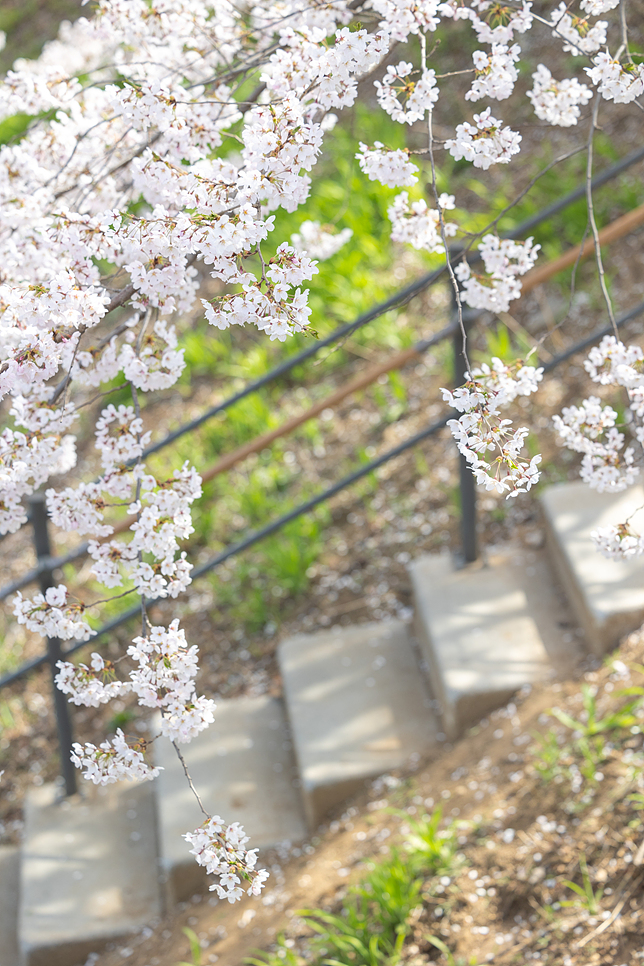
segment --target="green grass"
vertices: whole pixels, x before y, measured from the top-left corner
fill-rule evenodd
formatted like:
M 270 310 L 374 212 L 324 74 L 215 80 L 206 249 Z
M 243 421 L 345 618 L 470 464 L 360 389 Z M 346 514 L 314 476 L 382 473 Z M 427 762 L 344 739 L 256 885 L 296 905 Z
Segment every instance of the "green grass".
M 455 872 L 463 863 L 456 849 L 456 831 L 454 823 L 441 830 L 441 812 L 439 808 L 431 814 L 414 820 L 406 813 L 398 813 L 409 828 L 401 848 L 395 848 L 384 858 L 370 864 L 367 873 L 350 889 L 339 913 L 317 908 L 300 910 L 299 914 L 312 932 L 305 961 L 291 949 L 283 935 L 278 938 L 274 952 L 260 952 L 245 961 L 250 966 L 279 966 L 284 963 L 293 966 L 306 962 L 316 966 L 396 966 L 400 962 L 404 943 L 412 928 L 412 914 L 422 903 L 422 892 L 427 886 L 427 879 Z

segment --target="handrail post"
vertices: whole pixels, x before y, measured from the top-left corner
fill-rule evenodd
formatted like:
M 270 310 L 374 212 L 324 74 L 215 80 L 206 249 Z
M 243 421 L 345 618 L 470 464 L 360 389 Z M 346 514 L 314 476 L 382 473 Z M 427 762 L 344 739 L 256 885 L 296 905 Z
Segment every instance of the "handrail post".
M 459 451 L 458 455 L 459 465 L 459 482 L 461 513 L 460 529 L 461 533 L 461 553 L 464 563 L 474 562 L 478 557 L 476 490 L 476 482 L 470 466 L 465 458 Z M 457 388 L 464 384 L 467 366 L 463 350 L 463 333 L 458 329 L 453 336 L 454 370 L 454 383 Z M 453 321 L 458 321 L 458 306 L 453 288 L 451 292 L 452 302 L 452 317 Z M 467 311 L 462 312 L 463 324 L 467 333 L 468 325 L 471 321 L 472 313 Z
M 64 782 L 65 794 L 69 796 L 77 793 L 76 770 L 71 760 L 73 737 L 68 701 L 56 685 L 54 680 L 57 673 L 57 662 L 63 658 L 60 639 L 56 638 L 47 638 L 47 651 L 52 680 L 53 697 L 57 728 L 62 777 Z M 40 590 L 43 595 L 54 585 L 53 572 L 46 565 L 51 556 L 47 514 L 44 495 L 37 492 L 30 497 L 30 503 L 34 542 L 38 563 L 44 565 L 39 577 Z

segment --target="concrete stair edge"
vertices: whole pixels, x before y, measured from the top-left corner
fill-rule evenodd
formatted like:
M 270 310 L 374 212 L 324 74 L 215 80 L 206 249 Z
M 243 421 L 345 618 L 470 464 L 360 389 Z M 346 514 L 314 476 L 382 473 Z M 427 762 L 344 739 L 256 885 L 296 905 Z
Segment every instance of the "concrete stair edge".
M 389 770 L 404 766 L 412 755 L 427 756 L 435 748 L 437 728 L 430 695 L 418 667 L 407 626 L 399 621 L 336 628 L 311 634 L 298 634 L 281 642 L 278 653 L 285 699 L 301 781 L 309 829 L 314 830 L 330 809 L 363 788 L 366 782 Z

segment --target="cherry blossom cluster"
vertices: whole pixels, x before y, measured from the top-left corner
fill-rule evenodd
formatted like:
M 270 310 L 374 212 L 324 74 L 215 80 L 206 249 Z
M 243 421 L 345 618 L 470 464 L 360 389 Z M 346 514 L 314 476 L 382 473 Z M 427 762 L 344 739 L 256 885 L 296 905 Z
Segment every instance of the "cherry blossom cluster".
M 627 62 L 622 64 L 619 60 L 611 58 L 607 52 L 599 52 L 593 59 L 594 67 L 585 69 L 592 82 L 597 86 L 598 92 L 605 100 L 613 100 L 617 103 L 628 103 L 641 96 L 644 91 L 644 65 Z
M 537 117 L 555 126 L 568 127 L 577 124 L 581 113 L 580 107 L 588 103 L 592 96 L 591 90 L 575 78 L 556 81 L 547 67 L 539 63 L 537 70 L 532 76 L 534 82 L 532 91 L 527 92 L 527 96 L 531 100 Z
M 74 665 L 69 662 L 59 661 L 57 665 L 56 685 L 63 693 L 69 695 L 69 701 L 77 706 L 97 707 L 128 691 L 128 684 L 115 679 L 115 669 L 113 663 L 105 660 L 100 654 L 92 652 L 90 666 L 84 664 Z
M 408 152 L 401 149 L 390 150 L 385 148 L 382 142 L 376 141 L 373 148 L 369 148 L 366 144 L 360 143 L 361 152 L 356 153 L 356 157 L 359 161 L 361 169 L 371 181 L 377 181 L 389 187 L 399 187 L 410 186 L 417 182 L 418 167 L 410 161 Z
M 195 690 L 195 679 L 198 669 L 198 648 L 194 645 L 188 646 L 185 637 L 185 632 L 179 628 L 179 620 L 174 620 L 167 629 L 161 626 L 151 627 L 147 636 L 135 638 L 126 653 L 138 663 L 138 667 L 130 674 L 131 687 L 141 706 L 161 709 L 161 733 L 175 742 L 186 743 L 214 721 L 214 702 L 202 696 L 197 696 Z
M 609 406 L 602 406 L 599 397 L 591 396 L 579 406 L 564 408 L 561 416 L 555 415 L 553 420 L 560 439 L 567 448 L 583 454 L 581 470 L 581 479 L 600 492 L 609 491 L 618 492 L 625 489 L 634 482 L 639 472 L 634 463 L 635 453 L 631 446 L 624 448 L 625 436 L 616 427 L 617 413 Z
M 334 231 L 332 226 L 322 225 L 317 221 L 306 220 L 301 225 L 299 231 L 291 236 L 291 245 L 297 253 L 307 252 L 314 258 L 318 260 L 325 260 L 332 257 L 349 241 L 353 234 L 352 228 L 345 228 L 340 231 Z
M 435 78 L 435 70 L 425 70 L 418 79 L 413 80 L 413 63 L 403 61 L 395 66 L 388 66 L 382 82 L 375 81 L 379 104 L 396 122 L 410 124 L 423 120 L 427 111 L 432 109 L 438 99 L 439 93 Z
M 303 281 L 311 279 L 318 271 L 316 263 L 284 242 L 271 260 L 263 278 L 258 281 L 254 275 L 248 274 L 237 280 L 242 284 L 243 294 L 227 296 L 215 306 L 202 299 L 207 320 L 219 329 L 225 329 L 232 325 L 242 325 L 251 322 L 269 335 L 270 339 L 284 340 L 290 333 L 307 331 L 310 313 L 306 294 L 300 286 Z
M 408 243 L 417 249 L 424 249 L 432 253 L 440 253 L 446 251 L 442 236 L 453 237 L 457 231 L 456 223 L 443 220 L 442 232 L 439 211 L 428 207 L 423 198 L 410 204 L 408 192 L 401 192 L 388 209 L 388 216 L 392 225 L 391 237 L 395 241 Z M 454 196 L 443 193 L 438 198 L 439 208 L 443 211 L 455 208 Z
M 644 536 L 633 531 L 629 523 L 623 523 L 618 525 L 598 528 L 591 532 L 591 538 L 597 549 L 602 555 L 609 559 L 618 559 L 635 557 L 644 554 Z
M 244 890 L 242 883 L 248 883 L 247 895 L 259 895 L 268 876 L 268 872 L 256 869 L 257 849 L 245 849 L 248 838 L 245 834 L 242 826 L 237 823 L 227 826 L 219 816 L 213 816 L 193 832 L 187 833 L 183 836 L 192 847 L 189 852 L 194 855 L 198 864 L 206 869 L 207 874 L 217 875 L 219 881 L 210 885 L 210 891 L 215 891 L 220 899 L 227 899 L 231 904 L 243 897 Z
M 518 153 L 520 149 L 521 135 L 505 126 L 491 114 L 491 110 L 488 106 L 480 115 L 473 115 L 474 124 L 464 122 L 456 126 L 455 137 L 446 140 L 445 147 L 456 161 L 464 158 L 478 168 L 486 170 L 493 164 L 510 162 L 512 156 Z
M 520 47 L 517 43 L 509 47 L 504 44 L 492 44 L 491 52 L 479 51 L 474 52 L 473 58 L 476 74 L 475 79 L 470 89 L 465 95 L 466 100 L 477 101 L 484 97 L 500 100 L 506 99 L 512 94 L 518 75 L 518 70 L 515 65 L 520 56 Z
M 462 286 L 462 299 L 473 308 L 486 309 L 497 313 L 507 311 L 511 301 L 521 296 L 521 284 L 518 277 L 524 274 L 532 268 L 541 245 L 533 245 L 533 237 L 528 238 L 525 242 L 517 242 L 507 239 L 499 239 L 497 235 L 487 234 L 478 246 L 485 272 L 478 272 L 464 259 L 455 266 L 455 273 Z
M 108 785 L 122 780 L 137 781 L 153 780 L 163 768 L 150 765 L 145 759 L 146 739 L 138 738 L 130 745 L 119 727 L 112 741 L 106 740 L 98 746 L 88 742 L 83 745 L 76 741 L 73 746 L 72 762 L 82 771 L 85 778 L 97 785 Z
M 76 639 L 80 641 L 89 640 L 92 630 L 83 616 L 84 605 L 70 602 L 67 588 L 62 584 L 57 587 L 50 587 L 44 594 L 37 594 L 32 598 L 23 598 L 21 592 L 16 593 L 13 612 L 19 624 L 24 624 L 28 629 L 45 637 L 66 640 Z
M 280 211 L 294 212 L 307 203 L 317 162 L 343 108 L 354 105 L 360 90 L 370 92 L 371 103 L 414 137 L 413 151 L 356 136 L 358 166 L 369 180 L 402 191 L 389 205 L 392 239 L 441 256 L 459 227 L 443 217 L 457 202 L 447 190 L 430 203 L 420 192 L 442 151 L 482 172 L 520 156 L 521 134 L 493 115 L 487 101 L 505 102 L 514 91 L 527 95 L 539 120 L 551 126 L 573 126 L 592 97 L 625 105 L 644 91 L 644 68 L 633 60 L 618 13 L 598 21 L 617 7 L 617 0 L 590 0 L 560 5 L 546 17 L 525 0 L 504 5 L 488 0 L 335 0 L 274 0 L 245 6 L 222 0 L 97 0 L 95 15 L 65 25 L 36 61 L 19 61 L 0 83 L 0 118 L 31 119 L 21 135 L 0 146 L 0 392 L 9 420 L 0 432 L 0 534 L 16 532 L 27 520 L 26 498 L 45 484 L 48 512 L 55 526 L 88 537 L 93 580 L 143 599 L 174 598 L 189 586 L 192 566 L 180 544 L 192 534 L 191 506 L 200 493 L 200 477 L 188 464 L 159 480 L 145 467 L 144 454 L 154 437 L 145 394 L 174 387 L 184 370 L 181 320 L 199 306 L 215 329 L 251 324 L 274 340 L 312 331 L 307 284 L 317 272 L 316 259 L 331 258 L 352 232 L 305 219 L 289 243 L 279 236 Z M 57 682 L 73 703 L 96 707 L 121 693 L 161 712 L 163 735 L 185 742 L 212 721 L 212 701 L 196 694 L 197 655 L 174 620 L 168 628 L 148 626 L 127 651 L 135 666 L 125 681 L 96 653 L 88 664 L 61 663 Z M 536 389 L 541 370 L 495 362 L 474 372 L 465 387 L 447 396 L 462 415 L 452 426 L 461 447 L 482 485 L 516 496 L 538 479 L 538 459 L 522 455 L 527 431 L 499 417 L 502 406 Z M 592 398 L 559 421 L 564 440 L 583 454 L 585 479 L 610 488 L 627 484 L 636 474 L 634 451 L 611 412 Z M 539 247 L 531 240 L 511 242 L 481 231 L 482 273 L 462 259 L 455 267 L 467 304 L 499 312 L 521 293 L 519 277 L 533 266 Z M 240 829 L 214 818 L 190 838 L 198 861 L 220 876 L 219 894 L 238 899 L 244 879 L 256 894 L 264 881 Z M 83 605 L 62 585 L 29 599 L 17 594 L 13 613 L 26 627 L 45 636 L 86 641 L 92 636 Z M 589 356 L 588 372 L 598 382 L 627 390 L 633 439 L 641 445 L 644 408 L 643 358 L 635 350 L 607 340 Z M 110 743 L 75 745 L 74 761 L 94 782 L 152 778 L 158 772 L 145 761 L 145 745 L 118 733 Z M 539 28 L 557 39 L 576 67 L 568 79 L 558 80 L 540 63 L 530 85 L 518 72 L 522 34 Z M 119 383 L 132 393 L 132 405 L 99 404 L 93 412 L 100 476 L 76 474 L 79 410 Z M 452 25 L 473 31 L 463 71 L 440 73 L 441 50 L 431 35 Z M 463 74 L 465 119 L 456 124 L 453 103 L 443 97 L 452 73 Z M 630 532 L 620 531 L 612 542 L 626 547 Z M 469 102 L 480 102 L 481 112 L 471 116 Z M 394 54 L 405 43 L 404 61 Z
M 579 405 L 564 408 L 561 415 L 555 415 L 553 421 L 560 440 L 570 450 L 583 454 L 580 473 L 582 479 L 600 492 L 607 491 L 620 492 L 633 484 L 639 476 L 644 439 L 644 352 L 639 345 L 626 345 L 613 336 L 605 336 L 599 345 L 592 348 L 584 365 L 592 381 L 600 385 L 619 387 L 626 392 L 628 403 L 625 425 L 617 428 L 618 412 L 596 396 L 590 396 Z M 602 553 L 608 556 L 629 556 L 640 552 L 638 540 L 626 523 L 619 526 L 598 530 L 596 541 Z
M 552 13 L 551 22 L 554 28 L 553 36 L 564 39 L 563 50 L 577 56 L 594 53 L 606 43 L 607 21 L 596 21 L 593 25 L 589 22 L 588 17 L 580 17 L 570 11 L 569 5 L 561 1 L 558 8 Z
M 614 336 L 605 336 L 599 345 L 592 348 L 584 365 L 592 381 L 602 386 L 614 386 L 625 390 L 628 401 L 625 425 L 617 429 L 618 412 L 596 396 L 590 396 L 578 405 L 564 409 L 561 416 L 554 416 L 554 424 L 562 443 L 571 450 L 583 454 L 580 475 L 593 488 L 618 492 L 632 485 L 638 477 L 644 443 L 644 352 L 639 345 L 626 345 Z M 630 520 L 618 524 L 599 528 L 590 534 L 598 550 L 606 557 L 616 559 L 638 556 L 644 553 L 644 537 L 633 530 Z M 620 429 L 629 431 L 632 445 L 626 445 L 626 433 Z
M 195 679 L 198 669 L 198 650 L 196 645 L 189 646 L 177 619 L 168 626 L 150 626 L 148 635 L 135 638 L 126 653 L 135 663 L 127 681 L 116 680 L 114 665 L 94 652 L 90 666 L 62 661 L 58 663 L 57 685 L 73 704 L 97 707 L 118 695 L 134 693 L 142 707 L 159 709 L 161 713 L 161 733 L 173 741 L 186 744 L 214 720 L 214 702 L 195 693 Z M 91 757 L 91 752 L 85 749 L 85 758 Z M 118 749 L 112 757 L 118 759 Z M 98 749 L 94 754 L 102 757 Z
M 512 497 L 529 490 L 539 479 L 540 454 L 529 459 L 523 454 L 524 444 L 530 430 L 524 427 L 513 429 L 511 420 L 501 417 L 501 409 L 519 396 L 528 396 L 536 391 L 544 370 L 519 363 L 509 366 L 497 358 L 493 358 L 491 367 L 486 364 L 466 375 L 466 383 L 453 391 L 442 389 L 443 398 L 462 414 L 457 420 L 449 420 L 448 424 L 457 443 L 458 448 L 471 467 L 477 482 L 489 490 Z

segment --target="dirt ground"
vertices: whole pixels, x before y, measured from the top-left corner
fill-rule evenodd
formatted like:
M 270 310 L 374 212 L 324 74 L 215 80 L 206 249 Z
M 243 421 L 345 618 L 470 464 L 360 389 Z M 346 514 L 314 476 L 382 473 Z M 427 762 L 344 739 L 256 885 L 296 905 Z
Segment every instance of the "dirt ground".
M 385 776 L 345 806 L 303 846 L 262 857 L 271 874 L 264 896 L 231 906 L 200 893 L 127 943 L 101 954 L 93 966 L 171 966 L 190 957 L 184 926 L 194 930 L 201 941 L 204 963 L 241 964 L 254 948 L 266 948 L 283 930 L 293 950 L 305 956 L 310 933 L 297 911 L 317 907 L 341 913 L 348 889 L 368 864 L 398 845 L 405 832 L 405 813 L 415 817 L 442 805 L 444 820 L 461 822 L 462 869 L 457 875 L 424 882 L 421 907 L 413 913 L 415 925 L 400 962 L 415 966 L 447 962 L 424 937 L 435 934 L 448 945 L 458 963 L 509 964 L 535 962 L 560 966 L 640 966 L 644 949 L 644 826 L 627 795 L 642 787 L 643 737 L 638 727 L 603 767 L 602 779 L 575 797 L 565 783 L 544 783 L 535 770 L 534 736 L 557 723 L 545 713 L 555 705 L 579 716 L 580 682 L 573 679 L 524 690 L 512 703 L 490 715 L 453 746 L 447 744 L 437 759 L 420 764 L 416 772 Z M 613 707 L 620 687 L 643 680 L 638 672 L 626 681 L 622 667 L 643 661 L 644 636 L 638 632 L 627 639 L 618 655 L 624 665 L 587 669 L 582 679 L 597 691 L 599 708 Z M 584 855 L 596 889 L 602 888 L 601 912 L 594 916 L 578 906 L 556 906 L 576 897 L 561 881 L 579 879 L 579 861 Z

